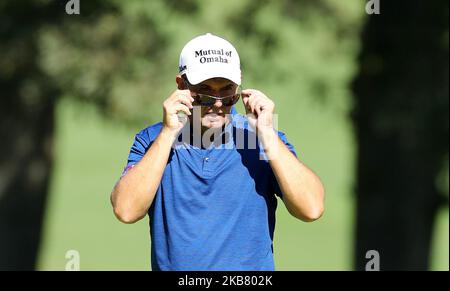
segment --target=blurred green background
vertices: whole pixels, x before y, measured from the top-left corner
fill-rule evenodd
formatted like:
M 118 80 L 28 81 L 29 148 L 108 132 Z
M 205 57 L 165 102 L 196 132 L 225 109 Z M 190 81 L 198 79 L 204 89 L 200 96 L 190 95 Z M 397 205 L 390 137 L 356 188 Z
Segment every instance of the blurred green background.
M 67 1 L 36 0 L 24 5 L 10 0 L 0 4 L 0 11 L 6 14 L 0 20 L 4 28 L 0 46 L 2 71 L 0 81 L 11 84 L 11 96 L 17 94 L 25 111 L 39 111 L 40 104 L 51 104 L 54 113 L 49 134 L 53 143 L 48 176 L 49 189 L 43 219 L 42 241 L 38 249 L 36 270 L 65 270 L 67 250 L 78 250 L 81 270 L 150 270 L 150 238 L 147 218 L 133 225 L 124 225 L 115 219 L 109 199 L 109 195 L 125 164 L 135 134 L 148 125 L 159 121 L 162 116 L 162 102 L 174 90 L 179 54 L 184 44 L 195 36 L 209 32 L 222 36 L 234 44 L 240 54 L 243 74 L 243 87 L 260 89 L 275 101 L 279 129 L 285 132 L 302 160 L 320 176 L 326 188 L 326 211 L 321 219 L 313 223 L 304 223 L 291 217 L 280 202 L 277 214 L 274 247 L 277 270 L 355 270 L 356 184 L 358 145 L 351 113 L 355 106 L 351 84 L 359 72 L 359 56 L 362 49 L 361 33 L 369 18 L 365 11 L 366 0 L 285 0 L 279 1 L 259 0 L 199 1 L 193 0 L 109 1 L 81 1 L 81 15 L 67 15 L 64 10 Z M 430 270 L 449 270 L 449 220 L 448 207 L 440 207 L 433 228 Z M 447 163 L 438 184 L 448 194 L 448 154 Z M 376 69 L 383 66 L 381 59 L 373 59 Z M 240 102 L 237 107 L 240 113 L 245 112 Z M 22 18 L 20 29 L 13 24 Z M 448 46 L 448 29 L 443 41 Z

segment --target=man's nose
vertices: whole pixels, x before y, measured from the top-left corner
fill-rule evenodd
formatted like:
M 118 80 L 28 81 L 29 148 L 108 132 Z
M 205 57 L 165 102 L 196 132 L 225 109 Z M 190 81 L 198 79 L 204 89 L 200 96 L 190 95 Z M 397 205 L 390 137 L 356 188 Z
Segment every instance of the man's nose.
M 214 102 L 214 107 L 218 107 L 217 108 L 223 107 L 221 106 L 223 105 L 221 100 L 220 99 L 216 99 L 215 104 Z

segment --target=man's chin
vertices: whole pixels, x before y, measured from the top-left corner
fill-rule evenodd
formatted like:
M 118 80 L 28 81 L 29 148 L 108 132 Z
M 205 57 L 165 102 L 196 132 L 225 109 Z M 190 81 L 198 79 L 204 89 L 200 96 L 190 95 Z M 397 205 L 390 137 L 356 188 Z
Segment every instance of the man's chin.
M 226 121 L 226 117 L 224 116 L 225 115 L 212 113 L 213 114 L 206 114 L 202 119 L 202 124 L 204 127 L 211 128 L 218 128 L 222 127 L 225 123 Z
M 220 121 L 207 121 L 202 123 L 203 127 L 210 129 L 218 129 L 223 127 L 225 123 L 226 122 Z
M 221 129 L 225 124 L 225 122 L 221 121 L 211 121 L 213 122 L 207 121 L 209 122 L 203 122 L 202 127 L 208 129 Z

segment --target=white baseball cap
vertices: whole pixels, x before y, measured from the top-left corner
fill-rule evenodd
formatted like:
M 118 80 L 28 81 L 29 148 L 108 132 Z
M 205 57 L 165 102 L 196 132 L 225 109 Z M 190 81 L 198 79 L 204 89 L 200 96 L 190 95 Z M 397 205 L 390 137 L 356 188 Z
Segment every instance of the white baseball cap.
M 241 79 L 240 58 L 234 46 L 226 40 L 220 37 L 207 33 L 207 34 L 196 37 L 188 42 L 181 51 L 179 62 L 179 72 L 181 75 L 185 74 L 189 82 L 193 85 L 198 84 L 208 79 L 220 77 L 231 81 L 238 85 L 241 85 Z

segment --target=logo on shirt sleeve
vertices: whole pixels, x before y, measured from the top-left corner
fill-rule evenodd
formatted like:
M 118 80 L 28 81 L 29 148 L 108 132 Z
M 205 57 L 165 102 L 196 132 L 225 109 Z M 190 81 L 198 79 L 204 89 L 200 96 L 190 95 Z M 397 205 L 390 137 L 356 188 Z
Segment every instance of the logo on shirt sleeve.
M 126 175 L 126 174 L 130 169 L 134 167 L 134 165 L 128 165 L 130 166 L 126 166 L 123 171 L 121 175 L 121 178 Z

